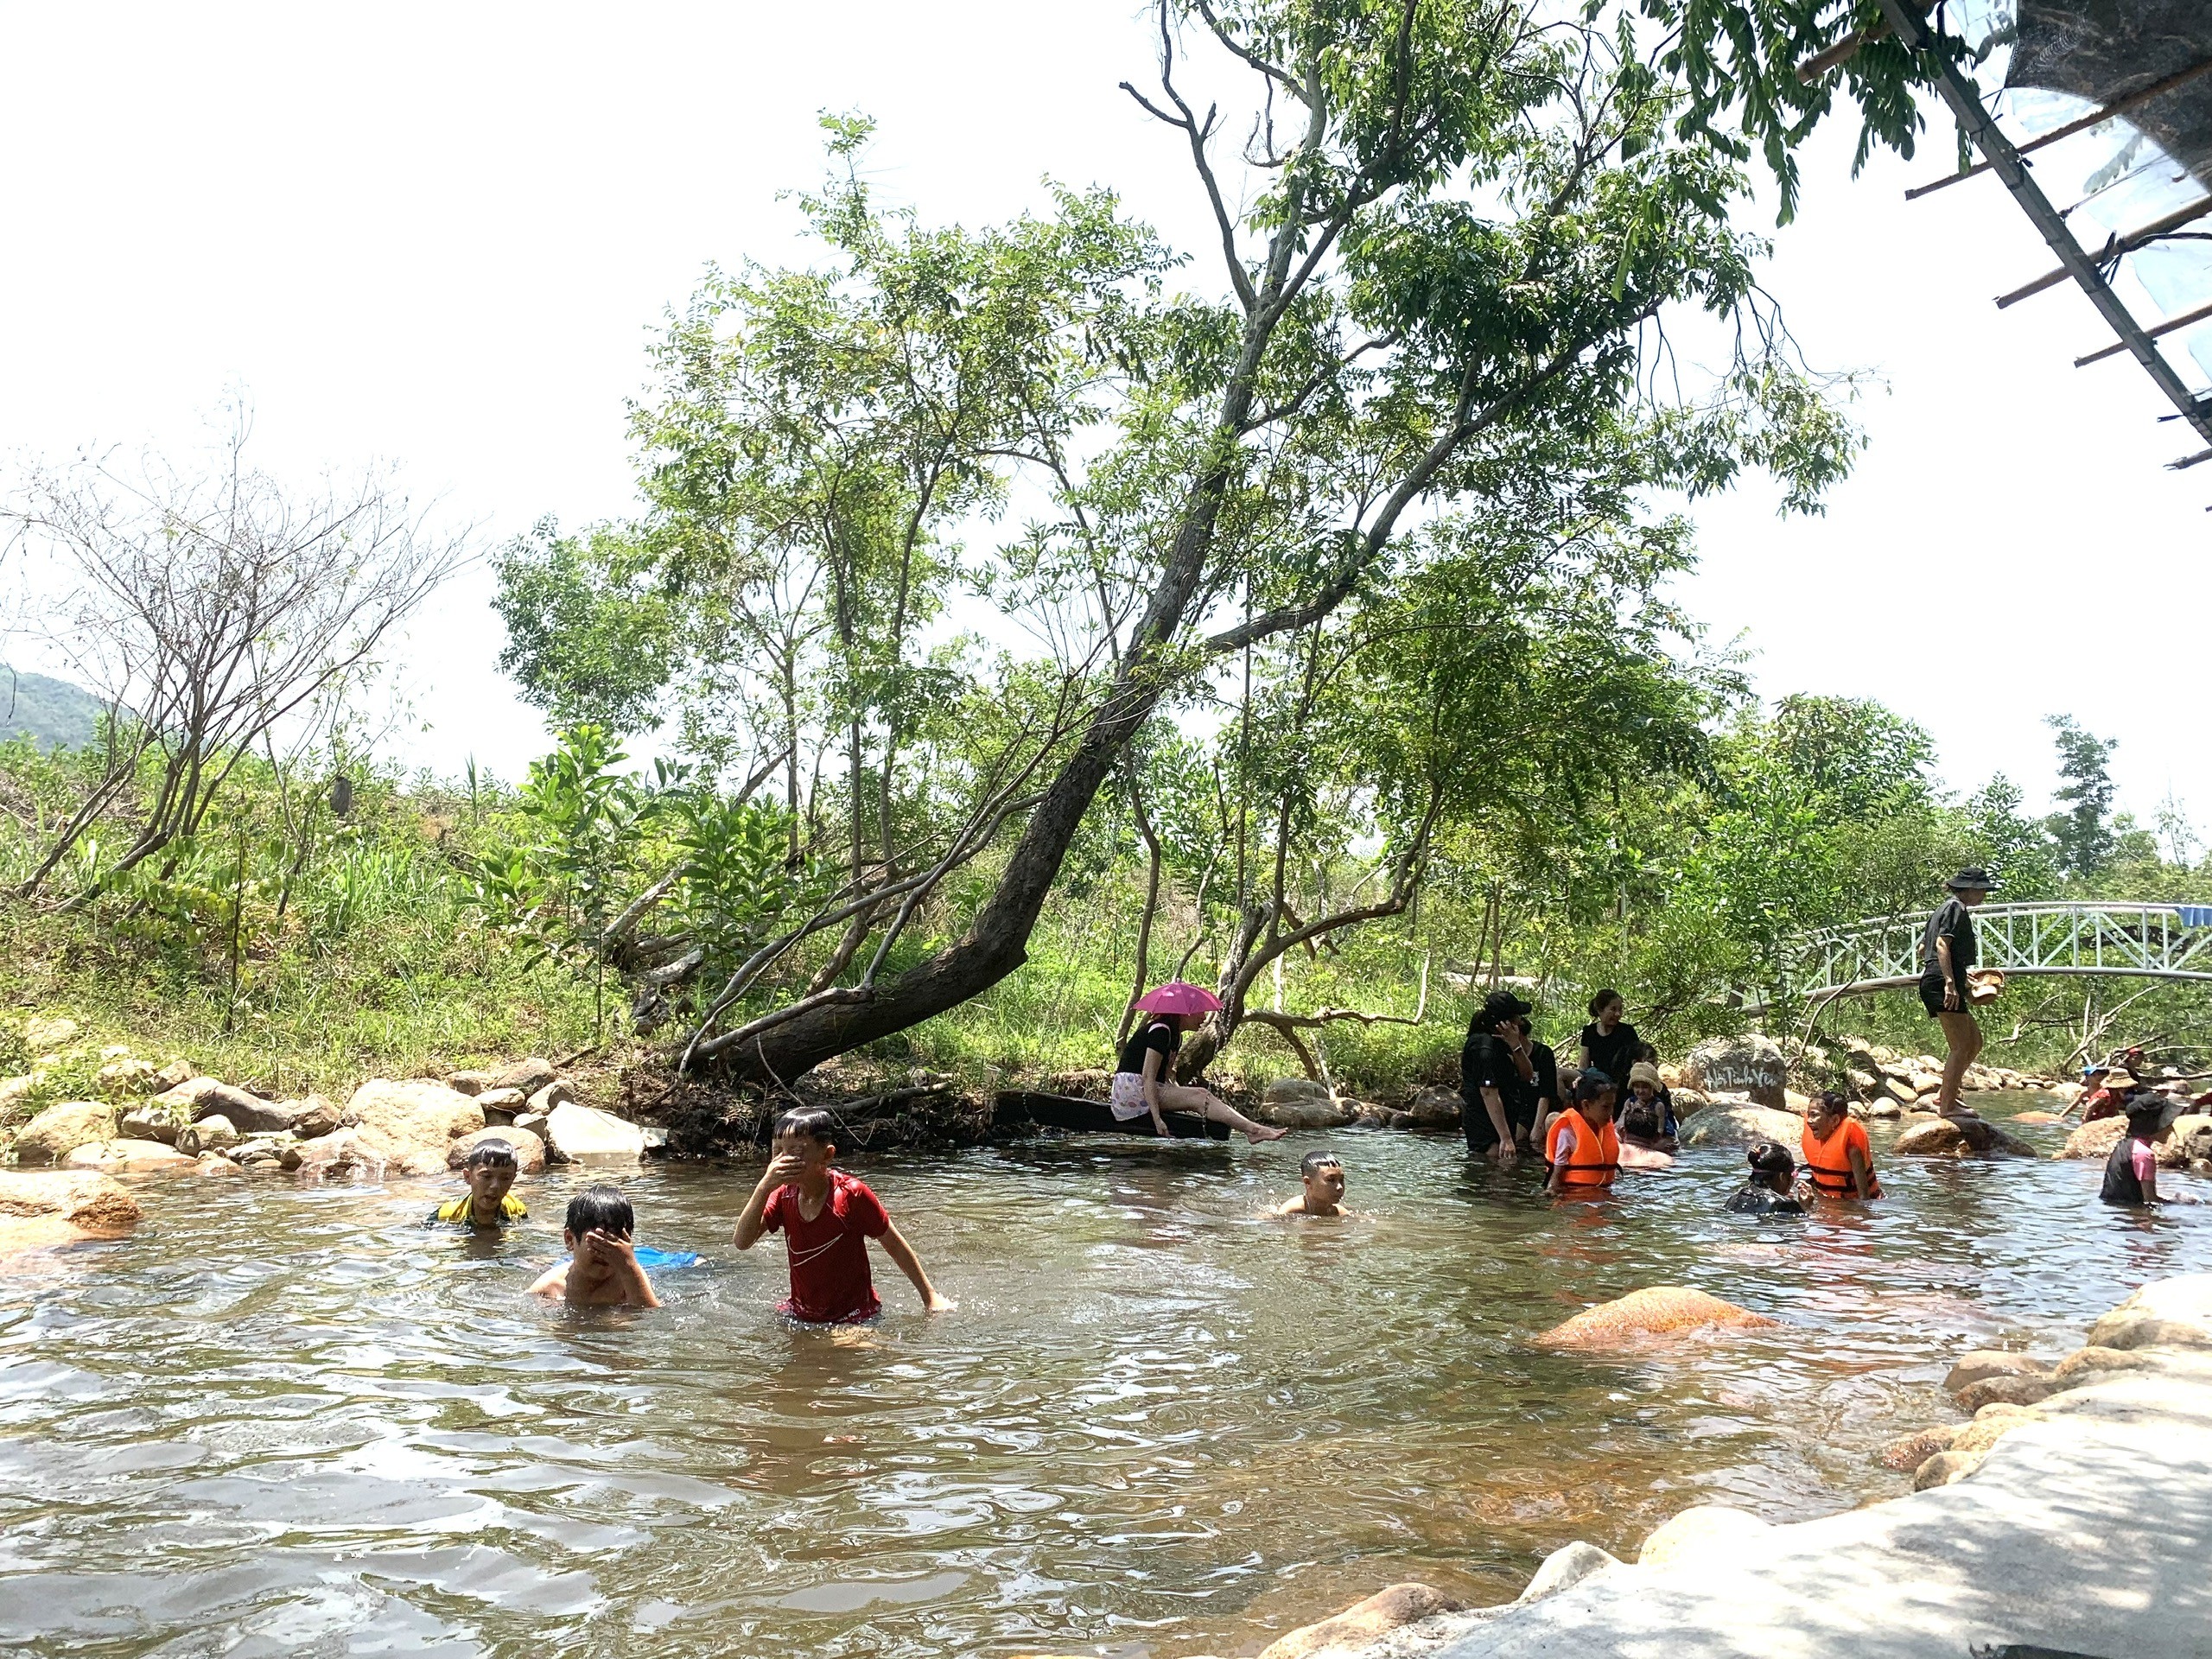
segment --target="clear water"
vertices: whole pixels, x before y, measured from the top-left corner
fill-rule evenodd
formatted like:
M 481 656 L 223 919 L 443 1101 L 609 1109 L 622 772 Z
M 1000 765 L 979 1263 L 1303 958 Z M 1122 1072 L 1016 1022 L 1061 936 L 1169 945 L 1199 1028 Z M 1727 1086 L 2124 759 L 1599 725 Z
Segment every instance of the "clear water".
M 780 1241 L 740 1256 L 726 1243 L 752 1169 L 670 1166 L 631 1179 L 647 1243 L 706 1251 L 706 1265 L 663 1275 L 664 1310 L 569 1313 L 526 1301 L 522 1288 L 555 1255 L 567 1175 L 524 1184 L 535 1224 L 486 1243 L 420 1228 L 436 1184 L 299 1189 L 270 1181 L 149 1185 L 136 1237 L 51 1253 L 0 1281 L 0 1649 L 45 1655 L 573 1654 L 638 1656 L 1240 1655 L 1395 1578 L 1419 1577 L 1478 1600 L 1510 1599 L 1543 1554 L 1579 1536 L 1620 1552 L 1687 1504 L 1723 1500 L 1785 1520 L 1903 1490 L 1868 1454 L 1888 1436 L 1950 1415 L 1936 1388 L 1949 1354 L 1973 1343 L 2074 1346 L 2083 1323 L 2148 1277 L 2212 1267 L 2212 1208 L 2139 1218 L 2103 1209 L 2087 1164 L 1889 1163 L 1882 1205 L 1794 1226 L 1723 1215 L 1736 1157 L 1698 1153 L 1605 1205 L 1549 1205 L 1533 1176 L 1471 1170 L 1456 1141 L 1383 1133 L 1338 1135 L 1362 1218 L 1332 1224 L 1265 1218 L 1317 1136 L 1259 1149 L 1058 1143 L 858 1162 L 960 1309 L 932 1320 L 879 1257 L 887 1315 L 859 1346 L 779 1325 Z M 1544 1353 L 1527 1339 L 1588 1303 L 1660 1281 L 1690 1283 L 1784 1320 L 1781 1328 L 1630 1363 Z

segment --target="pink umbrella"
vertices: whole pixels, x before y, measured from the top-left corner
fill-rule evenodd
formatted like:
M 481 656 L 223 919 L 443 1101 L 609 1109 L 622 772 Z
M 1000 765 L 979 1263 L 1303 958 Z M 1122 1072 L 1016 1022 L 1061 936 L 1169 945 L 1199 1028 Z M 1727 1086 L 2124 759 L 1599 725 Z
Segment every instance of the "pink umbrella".
M 1135 1006 L 1137 1010 L 1148 1013 L 1203 1014 L 1220 1009 L 1223 1006 L 1217 996 L 1203 988 L 1186 982 L 1177 980 L 1166 982 L 1137 1001 Z

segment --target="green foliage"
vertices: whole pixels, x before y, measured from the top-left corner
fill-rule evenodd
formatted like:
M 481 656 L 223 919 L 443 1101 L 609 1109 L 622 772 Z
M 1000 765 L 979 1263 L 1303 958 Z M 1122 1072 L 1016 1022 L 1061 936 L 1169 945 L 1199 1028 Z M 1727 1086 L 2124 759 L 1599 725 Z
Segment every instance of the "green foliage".
M 2116 791 L 2108 768 L 2108 755 L 2117 746 L 2117 739 L 2098 739 L 2083 729 L 2070 715 L 2047 716 L 2058 753 L 2057 772 L 2064 781 L 2053 795 L 2068 808 L 2045 820 L 2060 871 L 2076 879 L 2095 877 L 2111 866 L 2116 850 L 2113 830 L 2107 819 Z
M 498 665 L 516 679 L 525 698 L 562 726 L 595 724 L 617 734 L 652 729 L 662 721 L 659 698 L 680 658 L 677 614 L 667 596 L 650 587 L 651 559 L 626 534 L 610 526 L 594 526 L 580 537 L 561 537 L 550 518 L 507 545 L 493 562 L 499 587 L 493 601 L 508 633 Z

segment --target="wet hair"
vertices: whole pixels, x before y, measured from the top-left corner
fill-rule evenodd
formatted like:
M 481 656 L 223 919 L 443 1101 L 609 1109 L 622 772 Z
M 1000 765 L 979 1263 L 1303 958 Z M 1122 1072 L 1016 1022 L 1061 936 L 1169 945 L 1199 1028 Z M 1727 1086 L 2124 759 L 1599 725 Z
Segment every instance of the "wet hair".
M 1625 1001 L 1618 991 L 1610 988 L 1603 988 L 1593 994 L 1588 1004 L 1588 1013 L 1593 1020 L 1599 1016 L 1604 1009 L 1616 1001 Z
M 1822 1115 L 1840 1112 L 1848 1114 L 1848 1101 L 1845 1096 L 1834 1090 L 1823 1090 L 1813 1096 L 1813 1103 L 1821 1109 Z
M 1502 1023 L 1523 1018 L 1532 1012 L 1531 1006 L 1510 991 L 1501 988 L 1489 993 L 1471 1024 L 1472 1031 L 1478 1033 L 1494 1033 Z
M 1590 1102 L 1616 1092 L 1616 1084 L 1606 1073 L 1594 1068 L 1586 1068 L 1578 1075 L 1569 1092 L 1569 1098 L 1575 1103 Z
M 835 1121 L 829 1112 L 817 1109 L 798 1109 L 784 1113 L 776 1120 L 773 1129 L 773 1138 L 794 1135 L 810 1140 L 822 1146 L 832 1147 L 836 1145 Z
M 1640 1103 L 1628 1106 L 1622 1116 L 1620 1126 L 1623 1133 L 1656 1139 L 1659 1135 L 1661 1127 L 1657 1112 L 1654 1106 Z
M 1325 1167 L 1342 1167 L 1342 1159 L 1333 1152 L 1321 1150 L 1306 1154 L 1301 1160 L 1300 1167 L 1302 1177 L 1311 1177 Z
M 1752 1144 L 1747 1150 L 1747 1162 L 1756 1173 L 1768 1175 L 1794 1172 L 1795 1160 L 1786 1148 L 1773 1141 L 1761 1141 Z
M 569 1199 L 564 1216 L 564 1227 L 578 1238 L 595 1230 L 618 1236 L 630 1236 L 636 1230 L 632 1205 L 619 1188 L 607 1184 L 596 1184 L 585 1188 Z
M 488 1138 L 474 1145 L 465 1155 L 461 1166 L 463 1170 L 481 1166 L 501 1167 L 518 1167 L 518 1157 L 513 1146 L 504 1139 Z

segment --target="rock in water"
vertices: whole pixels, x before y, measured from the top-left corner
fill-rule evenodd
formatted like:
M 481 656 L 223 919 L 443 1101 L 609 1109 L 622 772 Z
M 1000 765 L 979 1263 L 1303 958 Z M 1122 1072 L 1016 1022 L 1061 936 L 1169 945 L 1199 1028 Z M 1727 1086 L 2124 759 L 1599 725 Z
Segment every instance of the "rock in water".
M 351 1175 L 379 1176 L 386 1166 L 384 1154 L 365 1146 L 359 1129 L 343 1128 L 300 1144 L 301 1160 L 296 1172 L 305 1179 L 321 1180 Z
M 1545 1559 L 1517 1600 L 1521 1605 L 1537 1601 L 1566 1590 L 1595 1574 L 1622 1565 L 1618 1559 L 1599 1548 L 1578 1540 L 1553 1553 Z
M 1993 1404 L 2031 1406 L 2063 1389 L 2066 1384 L 2047 1374 L 2013 1374 L 1991 1376 L 1958 1389 L 1955 1398 L 1961 1409 L 1976 1412 Z
M 1876 1460 L 1885 1467 L 1902 1472 L 1913 1472 L 1938 1453 L 1948 1450 L 1966 1425 L 1945 1425 L 1920 1431 L 1890 1441 L 1878 1452 Z
M 1624 1297 L 1586 1309 L 1535 1338 L 1539 1345 L 1558 1348 L 1604 1348 L 1640 1345 L 1658 1339 L 1708 1329 L 1774 1326 L 1777 1322 L 1689 1287 L 1663 1286 L 1640 1289 Z
M 120 1138 L 87 1144 L 76 1149 L 67 1157 L 67 1166 L 73 1169 L 87 1169 L 106 1173 L 136 1174 L 182 1171 L 194 1167 L 194 1159 L 158 1141 Z
M 509 1126 L 493 1126 L 462 1135 L 453 1142 L 448 1153 L 448 1167 L 457 1171 L 464 1166 L 468 1153 L 476 1144 L 487 1140 L 502 1141 L 515 1150 L 519 1173 L 531 1175 L 543 1173 L 548 1164 L 547 1150 L 543 1141 L 536 1134 Z
M 111 1138 L 115 1131 L 115 1116 L 111 1107 L 102 1103 L 78 1101 L 61 1103 L 46 1109 L 30 1120 L 16 1137 L 15 1149 L 19 1164 L 49 1165 L 62 1163 L 80 1147 Z
M 1684 1147 L 1747 1147 L 1758 1141 L 1776 1141 L 1796 1155 L 1805 1127 L 1802 1120 L 1787 1112 L 1754 1105 L 1713 1103 L 1683 1125 L 1679 1140 Z
M 1891 1149 L 1893 1154 L 1908 1156 L 1964 1156 L 1979 1153 L 2033 1158 L 2037 1155 L 2032 1147 L 1980 1119 L 1944 1119 L 1940 1117 L 1913 1122 L 1900 1133 Z
M 2212 1156 L 2212 1115 L 2192 1111 L 2177 1116 L 2168 1129 L 2157 1151 L 2159 1168 L 2185 1168 L 2193 1160 Z
M 645 1156 L 645 1136 L 639 1126 L 609 1113 L 569 1102 L 556 1106 L 548 1116 L 546 1138 L 551 1150 L 561 1160 L 584 1163 L 638 1163 Z
M 1764 1035 L 1748 1035 L 1713 1039 L 1696 1046 L 1685 1058 L 1682 1071 L 1688 1084 L 1706 1092 L 1741 1092 L 1759 1106 L 1779 1110 L 1786 1106 L 1787 1066 L 1778 1046 Z
M 444 1173 L 448 1152 L 454 1140 L 485 1127 L 482 1111 L 474 1100 L 435 1081 L 372 1079 L 359 1085 L 349 1100 L 343 1118 L 355 1131 L 360 1148 L 382 1159 L 388 1172 L 404 1174 Z
M 1259 1659 L 1308 1659 L 1312 1656 L 1361 1649 L 1392 1630 L 1439 1613 L 1458 1611 L 1464 1605 L 1418 1581 L 1394 1584 L 1328 1618 L 1291 1631 L 1263 1649 Z
M 1268 1081 L 1262 1092 L 1262 1103 L 1272 1103 L 1294 1101 L 1328 1100 L 1332 1092 L 1323 1083 L 1303 1077 L 1279 1077 Z
M 2089 1345 L 2064 1357 L 2050 1375 L 2067 1387 L 2078 1386 L 2075 1379 L 2107 1371 L 2155 1368 L 2158 1362 L 2152 1357 L 2132 1351 Z
M 1328 1097 L 1325 1094 L 1319 1098 L 1305 1097 L 1263 1101 L 1254 1105 L 1251 1115 L 1263 1123 L 1290 1129 L 1310 1130 L 1338 1128 L 1353 1122 L 1360 1115 L 1358 1103 Z M 559 1111 L 576 1109 L 566 1106 L 556 1109 L 556 1116 Z
M 142 1216 L 138 1204 L 120 1185 L 103 1175 L 88 1172 L 24 1173 L 0 1170 L 0 1254 L 85 1238 L 115 1237 L 134 1227 Z
M 1986 1451 L 1972 1452 L 1944 1451 L 1931 1457 L 1915 1471 L 1913 1484 L 1914 1491 L 1921 1491 L 1953 1484 L 1974 1472 L 1987 1455 Z
M 1414 1127 L 1426 1129 L 1456 1129 L 1462 1127 L 1464 1103 L 1457 1091 L 1440 1087 L 1426 1087 L 1416 1092 L 1405 1109 Z
M 2118 1307 L 2099 1319 L 2089 1330 L 2088 1346 L 2131 1351 L 2149 1346 L 2212 1347 L 2212 1274 L 2196 1274 L 2157 1281 L 2142 1287 Z
M 1946 1391 L 1955 1394 L 1967 1388 L 1997 1376 L 2018 1375 L 2042 1376 L 2052 1372 L 2051 1364 L 2024 1354 L 2004 1351 L 1974 1350 L 1959 1357 L 1943 1382 Z
M 2106 1160 L 2126 1132 L 2125 1118 L 2114 1116 L 2083 1124 L 2070 1134 L 2059 1155 L 2063 1159 Z
M 1648 1567 L 1681 1561 L 1712 1561 L 1739 1559 L 1756 1548 L 1771 1525 L 1740 1510 L 1723 1505 L 1699 1505 L 1677 1514 L 1647 1536 L 1638 1552 L 1638 1564 Z

